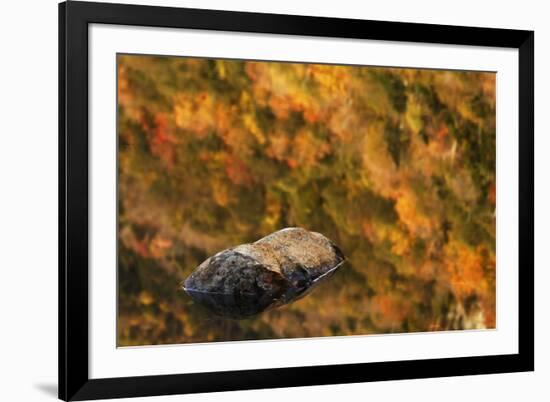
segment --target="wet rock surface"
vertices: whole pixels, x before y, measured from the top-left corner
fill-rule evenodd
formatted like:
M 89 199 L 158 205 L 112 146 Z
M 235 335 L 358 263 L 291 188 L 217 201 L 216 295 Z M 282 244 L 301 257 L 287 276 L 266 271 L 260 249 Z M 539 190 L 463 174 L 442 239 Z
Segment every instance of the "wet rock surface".
M 299 228 L 286 228 L 271 234 L 251 244 L 243 244 L 220 252 L 209 258 L 196 268 L 184 283 L 184 289 L 196 302 L 203 305 L 216 314 L 232 318 L 244 318 L 298 299 L 304 296 L 318 284 L 328 278 L 341 266 L 345 259 L 340 249 L 322 234 Z

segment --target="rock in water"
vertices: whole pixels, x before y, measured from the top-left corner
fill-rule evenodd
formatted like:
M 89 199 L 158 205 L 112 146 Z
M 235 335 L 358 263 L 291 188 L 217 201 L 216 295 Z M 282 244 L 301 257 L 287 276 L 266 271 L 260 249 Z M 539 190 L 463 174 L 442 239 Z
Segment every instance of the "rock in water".
M 273 233 L 251 244 L 244 244 L 220 252 L 209 258 L 197 267 L 184 283 L 184 289 L 196 301 L 218 314 L 235 318 L 242 318 L 298 299 L 306 294 L 319 282 L 331 276 L 344 261 L 345 257 L 339 248 L 322 234 L 299 228 L 286 228 Z

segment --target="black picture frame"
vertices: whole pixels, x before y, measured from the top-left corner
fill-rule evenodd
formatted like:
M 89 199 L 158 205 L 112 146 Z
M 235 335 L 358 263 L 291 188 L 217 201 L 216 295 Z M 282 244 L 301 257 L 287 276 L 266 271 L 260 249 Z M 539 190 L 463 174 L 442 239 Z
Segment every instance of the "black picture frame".
M 59 5 L 59 398 L 66 400 L 81 400 L 251 389 L 435 377 L 527 371 L 534 371 L 534 32 L 517 30 L 374 21 L 192 9 L 70 1 Z M 93 23 L 279 34 L 479 46 L 516 48 L 519 52 L 519 258 L 517 262 L 519 277 L 519 342 L 517 354 L 303 367 L 97 379 L 89 379 L 88 320 L 88 217 L 88 26 Z

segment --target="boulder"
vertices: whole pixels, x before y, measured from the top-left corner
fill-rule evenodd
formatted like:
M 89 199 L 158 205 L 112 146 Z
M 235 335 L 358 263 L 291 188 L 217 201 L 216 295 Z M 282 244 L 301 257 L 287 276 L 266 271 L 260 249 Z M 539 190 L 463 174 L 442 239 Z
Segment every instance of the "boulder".
M 320 233 L 311 232 L 301 228 L 286 228 L 273 233 L 253 243 L 240 245 L 220 252 L 209 258 L 197 267 L 184 283 L 184 289 L 195 301 L 206 306 L 217 314 L 237 318 L 253 315 L 267 309 L 294 301 L 304 296 L 319 283 L 329 277 L 341 266 L 345 259 L 341 250 L 331 241 Z

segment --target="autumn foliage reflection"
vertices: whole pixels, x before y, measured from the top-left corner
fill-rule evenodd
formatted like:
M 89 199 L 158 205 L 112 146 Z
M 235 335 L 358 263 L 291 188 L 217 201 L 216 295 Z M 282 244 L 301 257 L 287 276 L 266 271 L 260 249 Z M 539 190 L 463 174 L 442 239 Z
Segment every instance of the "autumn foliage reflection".
M 119 182 L 118 345 L 132 345 L 463 329 L 495 327 L 495 74 L 489 73 L 163 57 L 118 55 L 118 155 Z M 196 307 L 179 288 L 180 282 L 209 255 L 227 247 L 256 240 L 271 232 L 292 225 L 323 233 L 343 249 L 348 262 L 331 280 L 297 303 L 241 321 L 212 317 Z

